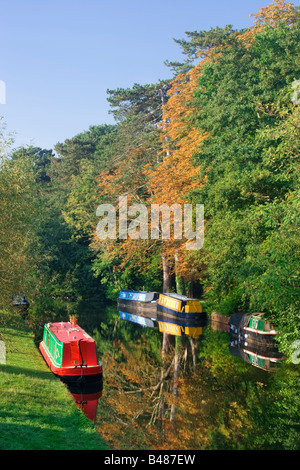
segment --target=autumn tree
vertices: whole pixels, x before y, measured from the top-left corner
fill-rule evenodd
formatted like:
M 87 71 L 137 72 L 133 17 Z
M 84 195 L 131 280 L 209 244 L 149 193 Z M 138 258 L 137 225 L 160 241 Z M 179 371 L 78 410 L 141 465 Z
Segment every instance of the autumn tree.
M 230 34 L 223 47 L 212 52 L 199 77 L 193 101 L 197 111 L 193 116 L 198 128 L 208 133 L 194 159 L 199 163 L 202 186 L 193 192 L 193 200 L 204 203 L 206 216 L 206 235 L 202 259 L 206 266 L 206 282 L 213 299 L 221 305 L 227 298 L 227 314 L 238 308 L 265 311 L 267 315 L 278 320 L 278 328 L 284 335 L 282 347 L 287 348 L 286 337 L 290 336 L 290 345 L 296 338 L 297 302 L 294 296 L 297 289 L 297 270 L 294 253 L 298 250 L 294 234 L 296 221 L 294 209 L 297 205 L 299 137 L 299 110 L 291 99 L 294 89 L 292 85 L 297 77 L 297 64 L 299 36 L 299 21 L 296 8 L 282 2 L 276 2 L 256 15 L 257 25 L 242 34 Z M 289 274 L 284 268 L 284 263 L 279 252 L 279 239 L 283 240 L 285 232 L 288 242 L 283 243 L 290 257 Z M 289 328 L 282 317 L 282 307 L 278 296 L 279 288 L 288 304 Z M 271 281 L 271 263 L 274 269 Z
M 111 149 L 116 152 L 107 163 L 106 169 L 98 175 L 98 186 L 99 201 L 113 204 L 117 212 L 119 208 L 119 199 L 122 195 L 127 197 L 128 206 L 134 203 L 144 204 L 149 207 L 149 191 L 147 185 L 147 176 L 144 172 L 145 167 L 150 168 L 160 160 L 161 156 L 160 124 L 162 116 L 162 106 L 167 98 L 168 82 L 160 82 L 156 84 L 143 86 L 135 84 L 132 89 L 124 89 L 110 90 L 108 99 L 112 108 L 112 112 L 117 120 L 117 139 Z M 144 285 L 149 285 L 149 289 L 157 288 L 157 275 L 159 250 L 155 241 L 151 243 L 148 239 L 134 240 L 127 238 L 113 240 L 109 239 L 98 241 L 95 233 L 94 247 L 98 252 L 98 260 L 95 264 L 95 269 L 98 274 L 110 264 L 114 270 L 119 272 L 124 286 L 136 281 L 139 275 Z M 118 288 L 123 287 L 118 282 Z

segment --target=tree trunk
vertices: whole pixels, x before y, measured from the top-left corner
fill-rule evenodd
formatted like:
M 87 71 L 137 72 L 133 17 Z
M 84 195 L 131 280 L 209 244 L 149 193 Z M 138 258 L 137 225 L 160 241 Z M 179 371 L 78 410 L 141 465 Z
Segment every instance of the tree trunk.
M 175 261 L 175 274 L 176 286 L 176 290 L 177 294 L 184 295 L 185 295 L 185 282 L 183 277 L 178 275 L 179 256 L 176 250 L 174 257 Z
M 163 277 L 163 291 L 164 293 L 170 291 L 171 287 L 171 278 L 170 269 L 166 255 L 163 252 L 161 256 L 162 257 L 162 261 Z

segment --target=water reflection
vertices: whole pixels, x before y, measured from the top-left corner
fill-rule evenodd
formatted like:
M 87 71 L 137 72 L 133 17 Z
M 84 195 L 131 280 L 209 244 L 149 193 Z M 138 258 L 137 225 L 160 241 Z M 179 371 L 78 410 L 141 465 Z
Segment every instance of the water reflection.
M 69 391 L 73 397 L 78 408 L 82 410 L 85 415 L 91 420 L 95 422 L 97 414 L 97 410 L 98 402 L 99 398 L 102 397 L 102 384 L 97 383 L 92 386 L 85 385 L 83 386 L 79 386 L 75 384 L 68 384 L 67 386 Z
M 226 317 L 218 316 L 218 321 L 211 321 L 211 327 L 216 331 L 222 331 L 230 333 L 229 340 L 229 351 L 232 356 L 237 357 L 249 364 L 265 371 L 274 371 L 278 369 L 283 359 L 283 355 L 280 353 L 276 344 L 275 335 L 272 335 L 271 339 L 253 332 L 245 331 L 244 326 L 249 324 L 249 316 L 239 313 L 240 314 L 235 314 L 230 317 Z
M 147 316 L 143 315 L 137 315 L 132 313 L 128 311 L 119 311 L 119 314 L 121 319 L 135 323 L 145 327 L 154 328 L 156 325 L 156 319 L 148 318 Z
M 278 349 L 275 347 L 267 348 L 263 345 L 252 343 L 245 343 L 245 341 L 238 338 L 230 338 L 230 342 L 229 349 L 232 355 L 240 358 L 251 365 L 259 368 L 263 370 L 271 372 L 277 370 L 281 363 L 283 358 L 283 355 L 279 353 Z
M 157 321 L 160 332 L 176 336 L 188 336 L 197 339 L 203 334 L 203 328 L 205 324 L 204 322 L 178 320 L 174 319 L 171 323 L 170 319 L 166 319 L 160 316 Z
M 266 355 L 265 349 L 229 332 L 229 318 L 222 321 L 196 325 L 176 318 L 172 319 L 154 315 L 148 310 L 135 312 L 131 309 L 110 308 L 110 314 L 99 321 L 97 329 L 90 332 L 96 341 L 99 354 L 103 363 L 104 375 L 103 396 L 97 409 L 96 428 L 114 449 L 165 449 L 169 450 L 194 449 L 290 449 L 299 447 L 299 434 L 293 423 L 297 423 L 299 386 L 299 368 L 285 363 L 277 351 L 268 346 Z M 196 336 L 191 328 L 198 328 Z
M 172 319 L 171 315 L 167 316 L 159 313 L 154 314 L 153 312 L 140 310 L 138 315 L 131 312 L 135 309 L 123 306 L 123 310 L 119 311 L 119 315 L 122 320 L 132 322 L 144 327 L 153 328 L 158 328 L 161 333 L 177 336 L 189 336 L 195 338 L 199 338 L 199 336 L 203 334 L 203 327 L 207 324 L 206 320 L 188 319 L 179 318 L 174 315 Z

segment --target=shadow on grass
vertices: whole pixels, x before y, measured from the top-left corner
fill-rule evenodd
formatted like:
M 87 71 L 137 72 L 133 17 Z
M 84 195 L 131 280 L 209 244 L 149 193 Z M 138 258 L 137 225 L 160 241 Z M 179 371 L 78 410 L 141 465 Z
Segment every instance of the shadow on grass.
M 9 365 L 2 365 L 4 366 L 0 366 L 0 371 L 6 372 L 10 374 L 21 375 L 38 378 L 45 380 L 58 380 L 53 374 L 51 371 L 36 371 L 32 369 L 28 369 L 21 367 Z
M 107 448 L 99 435 L 92 435 L 88 430 L 82 429 L 78 429 L 74 432 L 74 427 L 79 426 L 79 421 L 75 420 L 71 426 L 66 425 L 64 417 L 59 418 L 55 417 L 55 426 L 50 422 L 45 419 L 42 427 L 39 422 L 41 417 L 37 417 L 37 423 L 35 423 L 35 418 L 31 415 L 32 424 L 0 423 L 0 450 L 74 450 L 78 449 L 97 450 L 102 450 Z

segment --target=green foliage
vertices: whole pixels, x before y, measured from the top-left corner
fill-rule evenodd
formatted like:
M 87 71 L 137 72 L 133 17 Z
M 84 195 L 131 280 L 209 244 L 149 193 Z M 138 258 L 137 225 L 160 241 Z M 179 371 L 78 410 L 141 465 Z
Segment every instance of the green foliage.
M 1 129 L 0 142 L 3 152 L 0 156 L 0 193 L 1 207 L 0 230 L 0 245 L 1 249 L 0 264 L 0 305 L 8 306 L 13 295 L 32 295 L 35 289 L 35 283 L 31 281 L 39 259 L 37 254 L 34 250 L 38 243 L 35 229 L 40 225 L 41 213 L 41 208 L 36 194 L 35 179 L 38 173 L 30 156 L 26 155 L 17 159 L 11 157 L 11 151 Z
M 28 322 L 38 337 L 45 321 L 68 320 L 69 313 L 79 313 L 82 324 L 94 329 L 99 354 L 107 359 L 112 386 L 111 405 L 135 427 L 142 404 L 143 376 L 148 379 L 148 397 L 153 398 L 151 388 L 159 379 L 161 337 L 157 330 L 145 329 L 121 320 L 115 310 L 105 312 L 103 306 L 115 301 L 121 288 L 162 290 L 161 242 L 130 244 L 117 240 L 110 244 L 95 242 L 96 209 L 102 202 L 116 205 L 120 195 L 130 195 L 130 201 L 147 204 L 159 189 L 149 185 L 149 173 L 156 168 L 162 185 L 167 181 L 166 192 L 172 189 L 173 173 L 178 180 L 173 183 L 179 198 L 205 205 L 205 236 L 203 249 L 189 253 L 186 271 L 194 274 L 191 281 L 175 275 L 177 293 L 187 291 L 190 283 L 197 281 L 203 285 L 207 308 L 228 315 L 240 309 L 251 312 L 263 311 L 279 331 L 280 349 L 289 361 L 299 335 L 299 205 L 299 103 L 292 99 L 299 80 L 299 9 L 275 0 L 274 4 L 263 9 L 253 29 L 237 31 L 230 25 L 186 33 L 186 39 L 176 40 L 184 56 L 183 62 L 166 62 L 174 70 L 175 80 L 108 90 L 108 99 L 116 124 L 93 126 L 55 146 L 56 155 L 50 150 L 32 146 L 11 150 L 13 139 L 0 128 L 0 189 L 1 207 L 0 230 L 0 303 L 7 306 L 13 294 L 25 294 L 30 303 Z M 186 401 L 182 400 L 179 416 L 185 416 L 186 445 L 215 449 L 299 449 L 299 424 L 296 419 L 299 409 L 299 373 L 288 363 L 272 379 L 229 354 L 227 335 L 207 328 L 199 353 L 200 369 L 190 380 L 184 376 L 181 392 L 187 391 Z M 13 399 L 21 407 L 0 424 L 3 447 L 18 436 L 18 430 L 26 424 L 26 433 L 22 434 L 21 448 L 45 444 L 50 434 L 40 425 L 39 412 L 51 428 L 55 414 L 51 393 L 47 405 L 35 405 L 36 416 L 28 415 L 28 399 L 23 392 L 24 371 L 17 374 L 1 373 L 3 390 L 11 382 L 15 391 L 9 406 L 14 406 Z M 199 167 L 199 180 L 195 190 L 196 172 L 181 181 L 176 174 L 188 168 L 185 153 L 192 155 L 190 144 L 198 149 L 193 157 L 195 168 Z M 24 362 L 38 395 L 45 399 L 50 383 L 43 392 L 39 374 Z M 123 393 L 124 383 L 129 384 L 137 398 L 132 399 L 132 418 L 127 417 L 127 398 Z M 52 446 L 59 445 L 57 435 L 67 439 L 64 423 L 59 421 L 60 433 L 51 432 Z M 182 445 L 181 425 L 171 432 L 171 444 Z M 179 148 L 175 171 L 171 172 L 172 154 Z M 168 107 L 169 89 L 179 99 Z M 120 360 L 122 367 L 115 378 L 114 360 Z M 35 422 L 44 430 L 37 440 Z M 116 390 L 124 395 L 120 404 L 114 395 Z M 149 424 L 157 411 L 152 410 L 146 420 Z M 77 414 L 70 422 L 72 426 L 78 426 Z M 23 401 L 17 402 L 19 390 Z M 204 58 L 200 66 L 193 64 Z M 64 392 L 55 389 L 59 397 Z
M 188 71 L 192 68 L 195 61 L 200 57 L 205 57 L 208 51 L 215 47 L 222 45 L 227 40 L 228 36 L 234 32 L 231 25 L 227 25 L 223 28 L 218 27 L 212 28 L 208 31 L 203 30 L 199 31 L 188 31 L 185 33 L 188 39 L 172 39 L 178 44 L 182 50 L 182 52 L 186 57 L 184 62 L 165 61 L 165 64 L 175 72 L 175 75 L 182 72 L 186 73 Z
M 182 196 L 205 206 L 206 229 L 204 247 L 200 252 L 190 253 L 191 270 L 198 272 L 206 292 L 207 300 L 226 315 L 239 308 L 265 312 L 279 328 L 282 348 L 289 356 L 291 344 L 298 338 L 298 298 L 299 244 L 297 230 L 299 222 L 299 106 L 291 100 L 299 69 L 299 14 L 297 9 L 276 0 L 274 5 L 266 7 L 258 18 L 259 28 L 237 31 L 230 25 L 186 33 L 186 39 L 176 40 L 186 59 L 181 70 L 192 70 L 195 60 L 205 57 L 199 76 L 196 90 L 182 108 L 182 121 L 187 120 L 187 131 L 192 124 L 207 135 L 193 159 L 201 174 L 198 187 L 190 192 L 188 185 L 181 189 Z M 159 168 L 166 140 L 164 133 L 164 109 L 171 83 L 167 80 L 156 83 L 108 90 L 108 99 L 116 124 L 95 126 L 55 146 L 57 157 L 49 150 L 32 147 L 17 149 L 8 156 L 11 139 L 1 128 L 1 146 L 0 190 L 3 213 L 0 238 L 2 249 L 0 268 L 2 302 L 16 292 L 25 291 L 31 294 L 33 318 L 42 310 L 45 300 L 51 298 L 71 312 L 83 300 L 104 297 L 114 301 L 121 287 L 160 290 L 162 273 L 159 244 L 149 247 L 141 243 L 138 249 L 125 247 L 118 240 L 110 251 L 105 244 L 94 245 L 93 238 L 97 222 L 96 209 L 101 202 L 115 203 L 121 194 L 129 194 L 134 201 L 147 204 L 151 197 L 146 174 L 149 168 Z M 177 277 L 179 291 L 184 288 Z M 186 75 L 188 83 L 192 76 Z
M 207 220 L 205 240 L 202 256 L 207 266 L 205 282 L 211 299 L 216 301 L 220 311 L 229 314 L 237 308 L 243 308 L 252 311 L 263 311 L 274 321 L 281 333 L 281 347 L 288 356 L 291 352 L 289 347 L 299 336 L 299 306 L 298 302 L 299 244 L 298 229 L 299 219 L 299 108 L 292 103 L 293 84 L 299 69 L 299 20 L 291 27 L 282 22 L 276 28 L 267 26 L 248 44 L 238 35 L 230 34 L 226 40 L 226 45 L 211 54 L 211 60 L 204 65 L 194 99 L 198 112 L 193 119 L 201 129 L 209 134 L 195 158 L 201 169 L 205 184 L 191 195 L 195 202 L 204 203 Z

